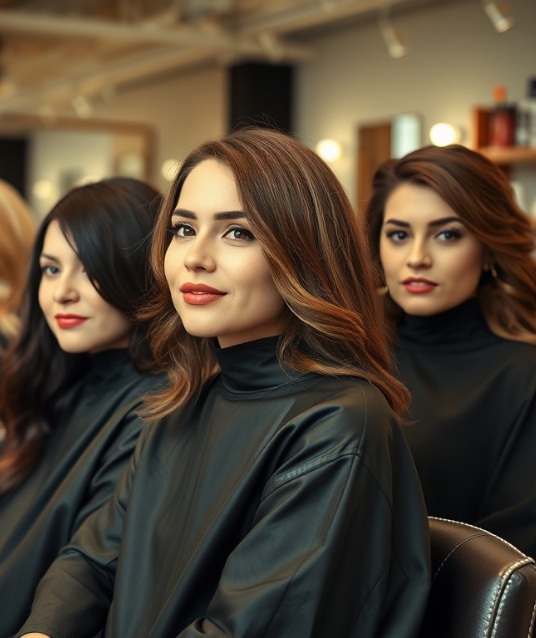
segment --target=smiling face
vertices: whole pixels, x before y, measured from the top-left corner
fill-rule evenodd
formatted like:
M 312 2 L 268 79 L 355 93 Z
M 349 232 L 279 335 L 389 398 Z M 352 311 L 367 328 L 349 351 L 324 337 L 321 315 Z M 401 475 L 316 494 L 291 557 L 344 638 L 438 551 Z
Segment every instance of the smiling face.
M 89 279 L 83 265 L 63 234 L 57 221 L 52 221 L 47 229 L 40 258 L 41 278 L 39 289 L 39 304 L 49 327 L 57 339 L 62 350 L 71 353 L 95 353 L 103 350 L 127 347 L 130 341 L 132 327 L 125 315 L 102 298 Z
M 176 208 L 171 217 L 173 237 L 166 253 L 164 267 L 173 302 L 187 332 L 197 337 L 215 337 L 223 348 L 261 338 L 280 334 L 287 314 L 286 306 L 275 286 L 262 247 L 252 233 L 250 224 L 243 210 L 231 169 L 213 160 L 205 160 L 194 168 L 184 182 Z
M 380 238 L 380 255 L 386 283 L 391 297 L 407 314 L 426 316 L 445 311 L 455 307 L 476 294 L 485 260 L 485 249 L 481 242 L 466 227 L 463 221 L 434 190 L 428 187 L 407 183 L 403 183 L 392 192 L 386 203 Z

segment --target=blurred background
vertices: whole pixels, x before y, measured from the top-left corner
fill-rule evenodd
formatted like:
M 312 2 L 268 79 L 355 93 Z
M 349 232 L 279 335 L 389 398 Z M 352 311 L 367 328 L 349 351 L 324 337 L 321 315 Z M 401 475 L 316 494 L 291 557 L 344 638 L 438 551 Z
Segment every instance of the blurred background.
M 536 135 L 530 136 L 530 113 L 536 123 L 536 23 L 535 0 L 213 0 L 0 0 L 0 176 L 18 189 L 38 216 L 44 215 L 69 186 L 113 174 L 126 174 L 144 178 L 164 190 L 183 156 L 197 143 L 246 123 L 271 124 L 290 131 L 328 159 L 358 209 L 364 205 L 372 172 L 386 156 L 403 154 L 431 141 L 430 132 L 435 125 L 434 143 L 459 142 L 489 154 L 509 175 L 523 208 L 536 218 Z M 495 114 L 513 113 L 513 138 L 493 140 L 492 125 Z

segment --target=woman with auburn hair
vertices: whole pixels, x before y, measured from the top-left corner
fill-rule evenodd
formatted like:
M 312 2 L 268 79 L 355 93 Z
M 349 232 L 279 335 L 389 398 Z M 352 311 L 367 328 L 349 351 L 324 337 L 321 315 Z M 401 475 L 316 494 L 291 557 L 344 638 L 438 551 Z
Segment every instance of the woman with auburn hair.
M 0 347 L 5 347 L 11 338 L 15 336 L 19 327 L 18 309 L 27 273 L 31 251 L 36 231 L 36 223 L 26 203 L 17 190 L 5 181 L 0 180 Z
M 162 382 L 149 349 L 146 325 L 135 316 L 152 283 L 148 275 L 150 238 L 159 202 L 159 192 L 139 180 L 117 177 L 81 186 L 68 192 L 43 220 L 37 234 L 21 309 L 21 331 L 5 352 L 0 365 L 0 416 L 5 435 L 0 447 L 0 637 L 12 636 L 28 615 L 38 581 L 80 524 L 109 497 L 133 449 L 142 424 L 138 411 L 142 404 L 142 396 Z
M 382 289 L 387 319 L 395 337 L 394 353 L 399 377 L 413 395 L 408 417 L 415 422 L 404 428 L 421 478 L 429 514 L 473 523 L 500 535 L 530 555 L 536 556 L 536 466 L 532 455 L 536 445 L 536 270 L 534 238 L 529 218 L 518 207 L 512 189 L 503 171 L 482 155 L 457 144 L 445 147 L 425 147 L 377 168 L 367 212 L 373 258 L 377 267 L 377 287 Z
M 156 421 L 141 437 L 130 467 L 108 504 L 88 520 L 42 581 L 31 615 L 19 634 L 92 636 L 103 630 L 109 637 L 226 636 L 254 638 L 264 636 L 334 638 L 417 635 L 429 588 L 427 520 L 417 475 L 394 413 L 406 408 L 407 391 L 390 375 L 365 238 L 340 183 L 317 155 L 295 139 L 273 130 L 247 129 L 201 145 L 184 160 L 156 224 L 152 259 L 157 288 L 144 315 L 150 320 L 153 350 L 169 374 L 170 388 L 152 399 L 147 409 Z

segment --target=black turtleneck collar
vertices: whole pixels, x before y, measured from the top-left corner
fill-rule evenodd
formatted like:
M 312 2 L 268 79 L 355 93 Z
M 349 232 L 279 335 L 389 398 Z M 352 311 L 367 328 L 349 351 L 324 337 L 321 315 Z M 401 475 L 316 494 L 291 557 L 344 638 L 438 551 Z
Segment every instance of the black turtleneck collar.
M 114 378 L 126 367 L 132 367 L 128 348 L 117 348 L 103 351 L 89 355 L 90 367 L 89 373 L 93 376 L 101 379 L 110 379 Z
M 459 305 L 443 312 L 428 316 L 417 316 L 404 313 L 400 317 L 398 325 L 398 339 L 400 348 L 406 345 L 428 347 L 436 347 L 455 351 L 460 346 L 466 352 L 468 344 L 475 349 L 496 341 L 498 338 L 489 330 L 477 299 L 473 297 Z
M 221 369 L 221 374 L 219 380 L 226 393 L 240 394 L 242 399 L 245 395 L 249 398 L 255 398 L 270 393 L 284 394 L 288 387 L 316 376 L 282 368 L 276 356 L 278 336 L 260 339 L 226 348 L 215 347 L 216 356 Z

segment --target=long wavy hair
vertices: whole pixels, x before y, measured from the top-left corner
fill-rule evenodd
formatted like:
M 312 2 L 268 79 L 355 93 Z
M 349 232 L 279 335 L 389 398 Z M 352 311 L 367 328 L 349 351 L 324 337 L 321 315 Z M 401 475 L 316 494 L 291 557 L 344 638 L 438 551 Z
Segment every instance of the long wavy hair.
M 357 376 L 369 380 L 382 391 L 395 412 L 402 413 L 408 402 L 408 391 L 391 376 L 381 320 L 381 310 L 375 294 L 370 257 L 365 234 L 342 186 L 329 167 L 312 150 L 288 135 L 264 127 L 237 130 L 222 139 L 201 144 L 187 156 L 171 186 L 155 227 L 152 252 L 152 263 L 155 279 L 155 293 L 143 315 L 151 321 L 150 338 L 155 357 L 162 363 L 170 378 L 169 389 L 149 399 L 145 416 L 158 417 L 171 411 L 198 391 L 203 383 L 216 369 L 211 339 L 193 337 L 186 332 L 174 307 L 164 272 L 164 257 L 170 242 L 169 223 L 185 181 L 193 168 L 205 160 L 214 159 L 232 170 L 242 205 L 255 235 L 262 247 L 276 287 L 289 309 L 287 322 L 278 344 L 278 356 L 282 365 L 294 370 L 338 376 Z
M 21 329 L 19 337 L 10 345 L 0 363 L 0 418 L 6 431 L 0 458 L 0 496 L 19 483 L 28 474 L 40 455 L 53 425 L 54 406 L 59 397 L 88 371 L 91 361 L 87 353 L 68 354 L 62 350 L 44 318 L 38 299 L 41 271 L 39 261 L 48 227 L 52 221 L 57 221 L 62 232 L 84 266 L 90 280 L 104 300 L 120 311 L 131 321 L 133 329 L 129 347 L 130 358 L 134 366 L 142 372 L 152 372 L 156 367 L 149 346 L 146 326 L 137 316 L 138 309 L 143 304 L 152 285 L 149 263 L 150 238 L 162 196 L 152 187 L 136 178 L 116 177 L 72 189 L 55 205 L 39 227 L 32 254 L 29 273 L 21 308 Z
M 27 204 L 15 188 L 5 181 L 0 180 L 0 336 L 7 341 L 16 335 L 19 328 L 18 310 L 27 274 L 31 252 L 37 228 L 37 224 Z
M 534 257 L 535 241 L 529 217 L 520 209 L 511 186 L 504 172 L 480 153 L 457 144 L 444 147 L 427 146 L 412 152 L 400 159 L 388 160 L 377 169 L 373 178 L 373 190 L 366 211 L 371 249 L 376 270 L 376 287 L 383 286 L 383 275 L 379 251 L 381 230 L 386 202 L 393 190 L 403 183 L 422 185 L 431 188 L 463 219 L 466 226 L 483 244 L 490 272 L 484 272 L 477 293 L 477 297 L 490 329 L 499 337 L 536 344 L 536 261 Z M 400 310 L 387 293 L 384 297 L 386 316 L 393 329 Z

